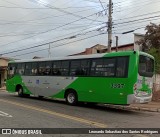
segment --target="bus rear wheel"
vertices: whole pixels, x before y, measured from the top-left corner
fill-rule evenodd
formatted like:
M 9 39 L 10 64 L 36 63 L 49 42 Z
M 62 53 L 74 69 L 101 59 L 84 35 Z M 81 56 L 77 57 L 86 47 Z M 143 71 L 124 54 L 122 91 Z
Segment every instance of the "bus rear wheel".
M 78 101 L 76 92 L 70 91 L 66 93 L 66 100 L 67 104 L 72 105 L 76 105 Z
M 18 91 L 18 96 L 21 97 L 23 97 L 24 96 L 23 89 L 22 87 L 19 87 L 17 93 Z

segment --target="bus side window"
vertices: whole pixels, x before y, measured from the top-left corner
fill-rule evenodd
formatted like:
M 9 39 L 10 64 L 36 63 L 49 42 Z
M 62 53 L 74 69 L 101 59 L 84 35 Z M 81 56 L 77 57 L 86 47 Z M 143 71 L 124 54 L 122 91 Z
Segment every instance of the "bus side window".
M 118 57 L 117 60 L 117 64 L 116 73 L 116 77 L 126 77 L 127 75 L 127 67 L 128 61 L 128 57 Z
M 54 63 L 53 61 L 52 71 L 52 75 L 56 75 L 57 76 L 61 75 L 60 66 L 61 68 L 61 61 L 55 61 Z
M 61 73 L 63 76 L 68 76 L 69 70 L 69 61 L 62 61 L 61 68 L 60 67 Z
M 8 78 L 14 77 L 12 76 L 15 74 L 16 68 L 16 64 L 9 64 L 8 67 Z
M 107 58 L 103 59 L 103 72 L 104 70 L 103 75 L 103 76 L 112 77 L 116 76 L 115 75 L 115 58 Z
M 23 63 L 18 63 L 17 66 L 16 70 L 16 74 L 23 75 L 24 73 L 25 64 Z
M 81 71 L 82 69 L 81 75 L 87 76 L 88 74 L 89 76 L 89 70 L 90 64 L 90 60 L 81 60 Z
M 92 60 L 91 71 L 91 76 L 102 76 L 103 70 L 103 59 L 94 59 Z
M 80 64 L 80 60 L 73 60 L 75 61 L 71 61 L 70 74 L 72 76 L 80 75 L 80 69 L 81 71 Z
M 45 75 L 51 75 L 51 71 L 52 63 L 50 62 L 46 62 L 45 71 Z
M 14 74 L 14 67 L 9 67 L 9 74 L 12 75 Z
M 45 62 L 40 62 L 39 65 L 38 70 L 38 74 L 41 75 L 45 75 Z
M 33 62 L 32 65 L 32 70 L 31 71 L 32 75 L 37 75 L 38 74 L 37 63 L 38 62 Z
M 115 77 L 115 58 L 105 58 L 103 59 L 93 59 L 92 62 L 90 75 L 93 76 L 100 76 L 111 77 Z
M 32 64 L 30 63 L 26 63 L 25 66 L 25 75 L 31 75 L 32 73 Z

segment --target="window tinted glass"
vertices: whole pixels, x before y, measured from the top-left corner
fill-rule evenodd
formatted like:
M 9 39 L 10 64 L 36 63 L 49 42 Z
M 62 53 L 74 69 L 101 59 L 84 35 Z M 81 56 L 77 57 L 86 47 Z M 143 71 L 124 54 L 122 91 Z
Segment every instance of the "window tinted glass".
M 16 74 L 24 75 L 22 74 L 24 74 L 25 67 L 25 63 L 18 63 L 16 69 Z
M 154 60 L 146 56 L 140 55 L 139 60 L 139 75 L 147 77 L 152 77 L 154 73 Z
M 60 71 L 61 65 L 61 61 L 57 61 L 53 62 L 53 64 L 52 75 L 61 75 L 61 69 Z
M 72 76 L 76 75 L 80 75 L 80 71 L 81 67 L 80 69 L 81 64 L 80 60 L 74 60 L 76 61 L 71 61 L 70 75 L 74 75 Z
M 52 62 L 46 62 L 45 71 L 45 75 L 51 75 Z
M 73 75 L 78 76 L 85 76 L 89 75 L 89 69 L 90 61 L 88 60 L 73 60 L 75 61 L 71 61 L 70 75 L 72 75 L 75 76 Z
M 8 67 L 8 76 L 7 77 L 8 79 L 13 77 L 16 72 L 16 66 L 18 65 L 14 64 L 9 64 Z
M 32 75 L 32 64 L 30 63 L 25 63 L 25 75 Z
M 31 73 L 33 75 L 37 75 L 38 73 L 38 65 L 37 67 L 38 63 L 36 62 L 32 62 L 34 63 L 31 63 L 32 68 Z
M 113 59 L 104 59 L 104 62 L 103 67 L 115 67 L 115 58 Z
M 90 65 L 90 60 L 81 60 L 81 71 L 82 69 L 81 75 L 85 75 L 85 76 L 89 75 Z
M 115 58 L 113 59 L 106 58 L 104 59 L 96 59 L 92 60 L 91 71 L 91 76 L 104 76 L 111 77 L 115 76 Z
M 38 67 L 39 65 L 38 70 L 38 75 L 45 75 L 45 62 L 39 62 Z
M 25 73 L 23 74 L 28 75 L 37 75 L 37 63 L 35 62 L 31 62 L 29 63 L 25 63 Z
M 117 64 L 116 73 L 116 77 L 127 77 L 128 73 L 128 59 L 130 58 L 126 57 L 117 57 Z
M 67 76 L 69 73 L 69 61 L 62 61 L 62 64 L 60 70 L 61 75 Z

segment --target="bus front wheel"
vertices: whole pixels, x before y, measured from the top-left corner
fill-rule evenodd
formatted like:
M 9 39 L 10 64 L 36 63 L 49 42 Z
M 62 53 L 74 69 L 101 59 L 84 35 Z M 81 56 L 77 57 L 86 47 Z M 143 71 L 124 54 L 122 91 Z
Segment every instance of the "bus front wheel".
M 66 100 L 67 104 L 72 105 L 76 105 L 78 101 L 76 92 L 70 91 L 66 93 Z
M 18 95 L 19 97 L 23 97 L 24 96 L 22 87 L 19 87 L 18 90 Z

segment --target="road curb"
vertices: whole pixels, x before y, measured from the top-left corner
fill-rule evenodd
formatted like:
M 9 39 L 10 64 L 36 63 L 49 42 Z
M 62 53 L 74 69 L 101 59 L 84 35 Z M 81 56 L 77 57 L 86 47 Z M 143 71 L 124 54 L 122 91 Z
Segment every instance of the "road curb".
M 0 89 L 0 93 L 1 91 L 6 92 L 6 89 Z
M 142 111 L 155 112 L 159 112 L 160 114 L 160 108 L 150 108 L 144 107 L 130 106 L 125 106 L 111 105 L 105 104 L 106 107 L 111 108 L 125 110 L 129 110 Z
M 0 91 L 5 92 L 7 91 L 4 89 L 0 89 Z

